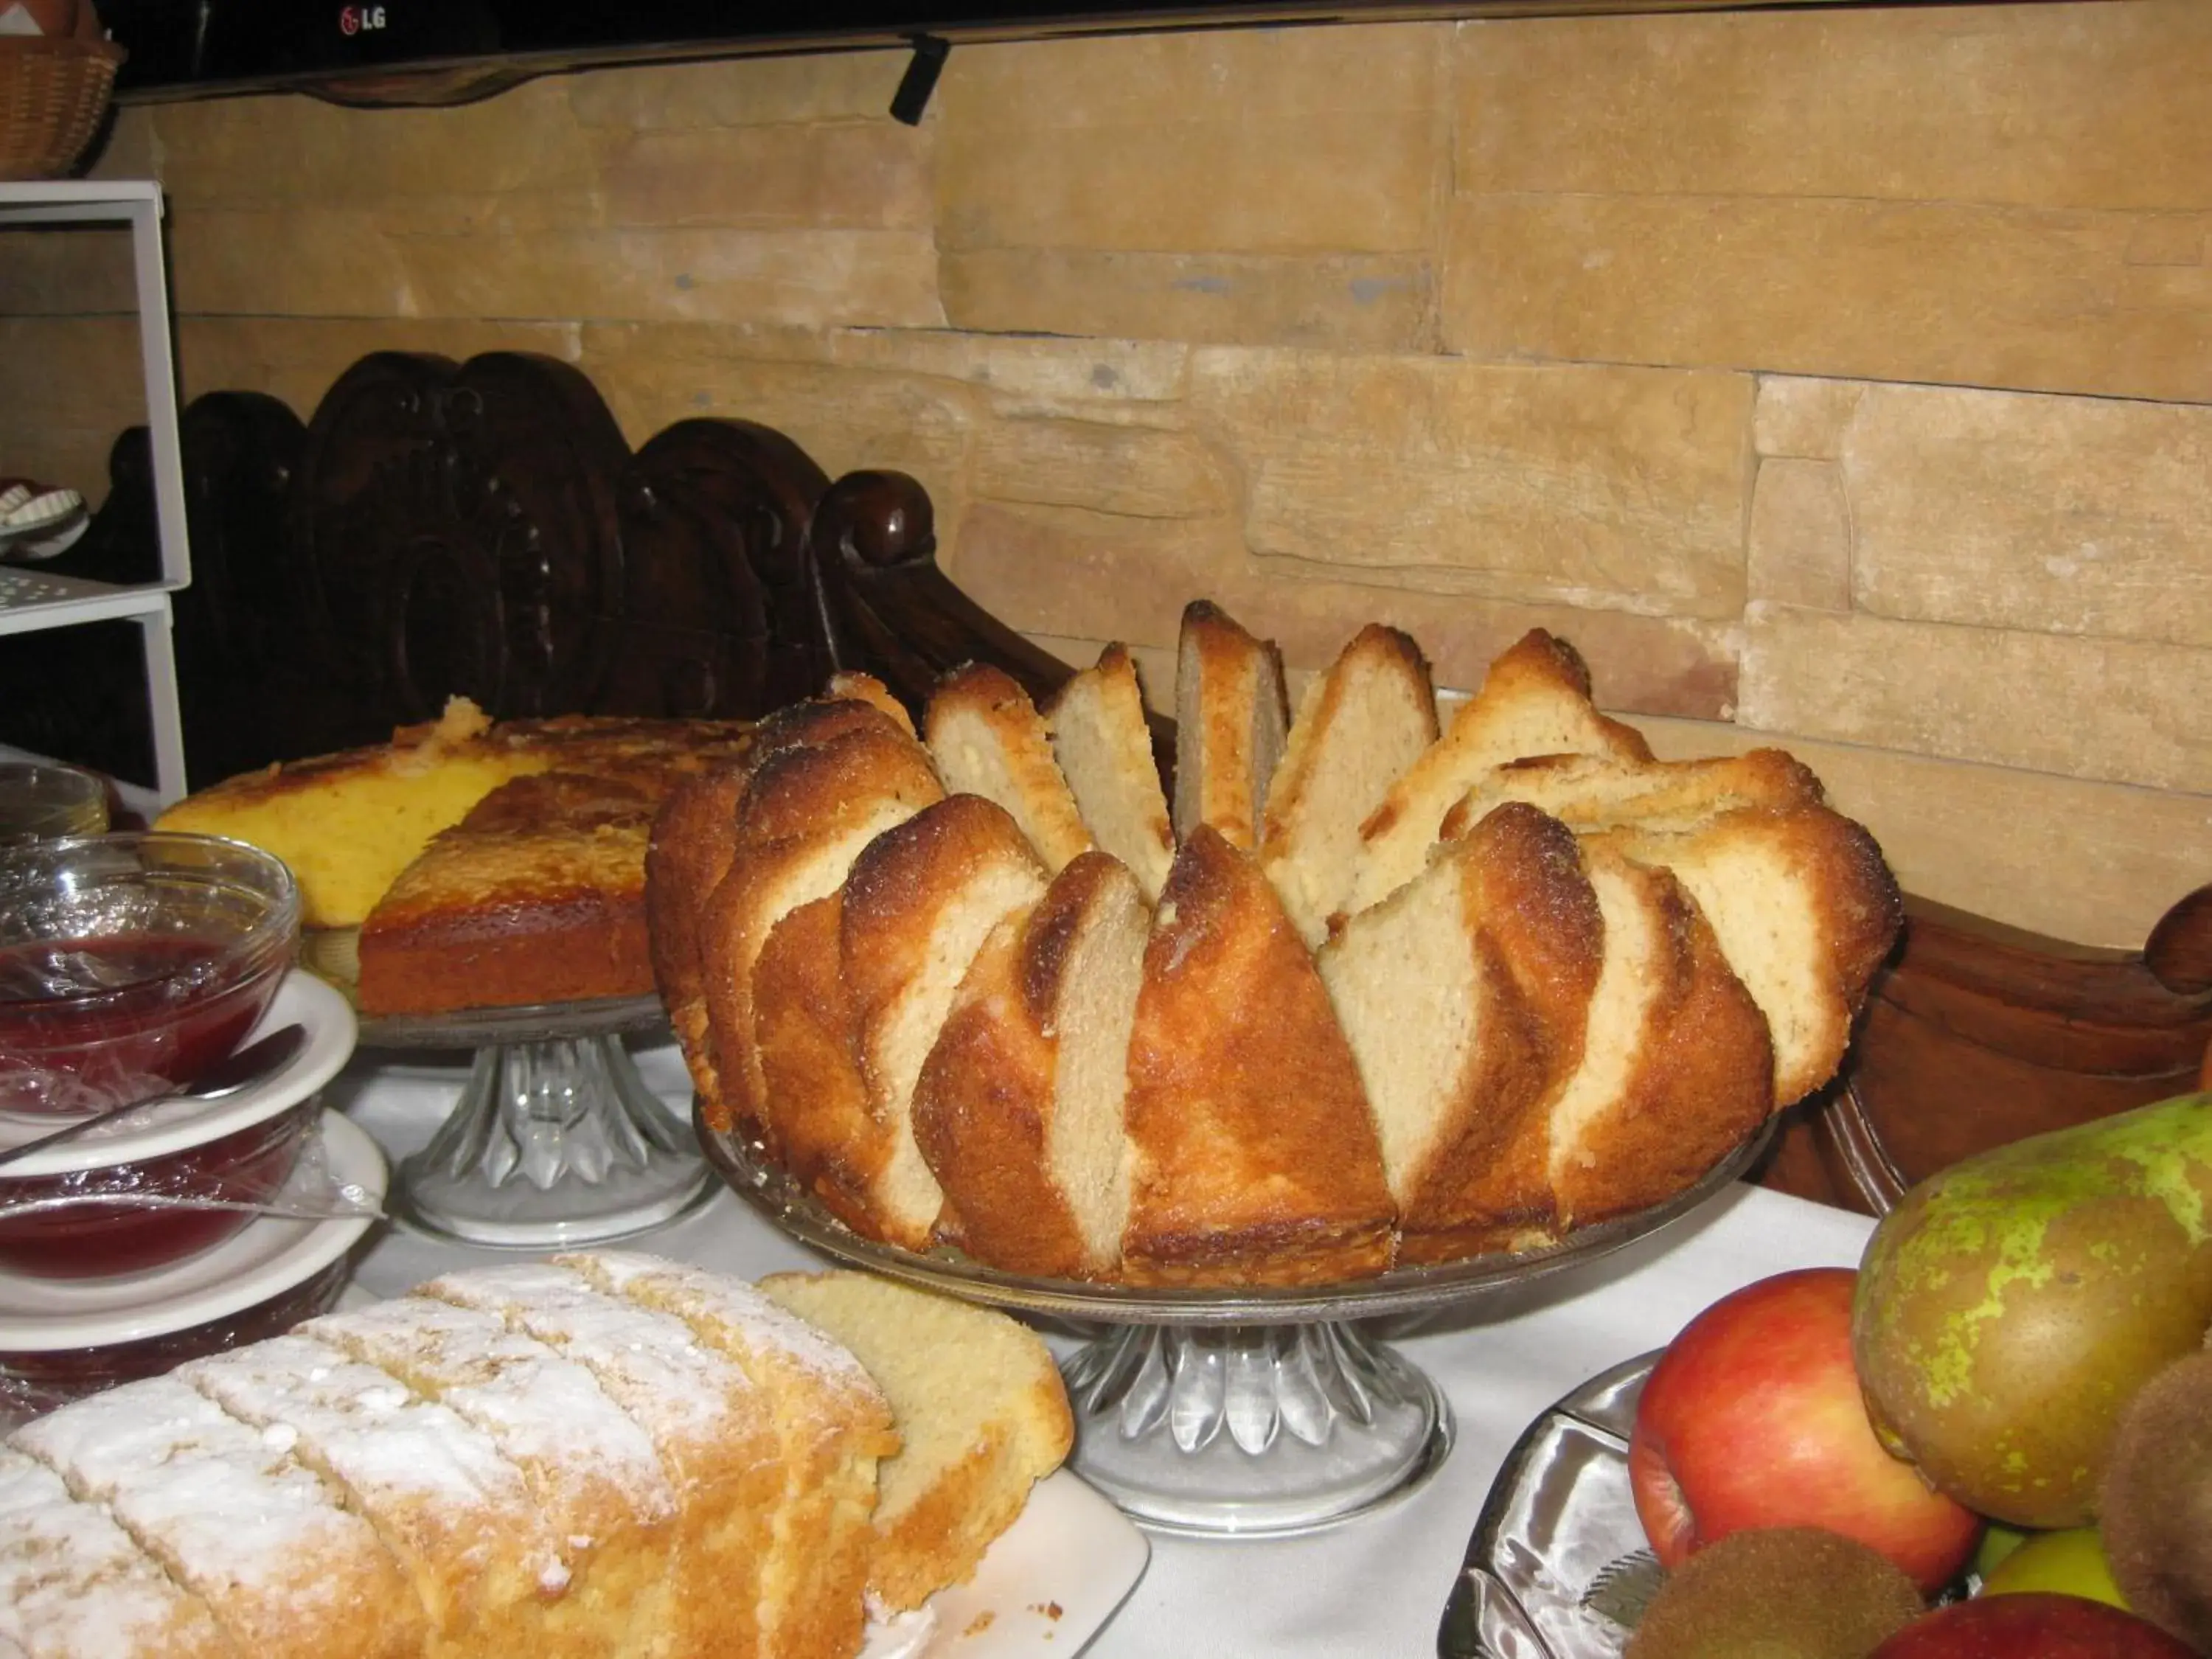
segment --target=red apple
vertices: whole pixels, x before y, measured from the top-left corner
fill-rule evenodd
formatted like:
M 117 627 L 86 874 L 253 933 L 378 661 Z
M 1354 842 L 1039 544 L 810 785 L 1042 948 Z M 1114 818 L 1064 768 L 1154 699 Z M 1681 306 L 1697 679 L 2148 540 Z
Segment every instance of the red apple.
M 1884 1641 L 1868 1659 L 2195 1659 L 2195 1650 L 2147 1620 L 2103 1602 L 2057 1592 L 2021 1592 L 1952 1603 L 1916 1620 Z
M 1866 1412 L 1852 1359 L 1850 1320 L 1856 1271 L 1838 1267 L 1790 1272 L 1753 1283 L 1717 1302 L 1688 1323 L 1659 1359 L 1642 1391 L 1629 1452 L 1629 1475 L 1638 1514 L 1660 1560 L 1670 1569 L 1715 1539 L 1747 1528 L 1816 1526 L 1845 1534 L 1885 1554 L 1929 1594 L 1955 1578 L 1974 1549 L 1983 1519 L 1931 1487 L 1911 1465 L 1892 1455 L 1878 1440 Z

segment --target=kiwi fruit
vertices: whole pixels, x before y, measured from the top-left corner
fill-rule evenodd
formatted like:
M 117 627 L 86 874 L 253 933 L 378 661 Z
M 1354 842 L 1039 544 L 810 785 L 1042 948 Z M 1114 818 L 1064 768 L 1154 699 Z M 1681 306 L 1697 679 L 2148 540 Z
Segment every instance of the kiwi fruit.
M 2112 1574 L 2134 1611 L 2203 1651 L 2212 1652 L 2212 1351 L 2203 1351 L 2171 1363 L 2136 1391 L 2122 1409 L 2100 1490 L 2100 1528 Z
M 1667 1578 L 1625 1649 L 1624 1659 L 1864 1659 L 1881 1642 L 1926 1610 L 1910 1576 L 1872 1547 L 1824 1528 L 1800 1527 L 1749 1529 L 1729 1534 L 1697 1552 Z

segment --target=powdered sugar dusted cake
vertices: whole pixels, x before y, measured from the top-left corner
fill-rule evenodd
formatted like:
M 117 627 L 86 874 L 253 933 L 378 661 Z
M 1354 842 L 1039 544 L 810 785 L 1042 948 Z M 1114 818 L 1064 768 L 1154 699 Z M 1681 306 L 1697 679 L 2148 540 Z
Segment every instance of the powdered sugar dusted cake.
M 850 1659 L 863 1642 L 879 1462 L 900 1445 L 882 1389 L 847 1349 L 738 1280 L 624 1252 L 455 1273 L 404 1297 L 345 1313 L 82 1401 L 22 1426 L 0 1449 L 0 1659 Z

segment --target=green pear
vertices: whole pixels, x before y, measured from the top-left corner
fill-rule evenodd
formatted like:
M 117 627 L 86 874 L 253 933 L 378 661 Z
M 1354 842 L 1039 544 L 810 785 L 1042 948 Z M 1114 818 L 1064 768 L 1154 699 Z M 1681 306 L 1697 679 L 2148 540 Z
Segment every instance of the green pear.
M 1885 1443 L 1948 1495 L 1996 1520 L 2029 1528 L 2072 1528 L 2094 1521 L 2098 1485 L 2120 1412 L 2138 1388 L 2172 1360 L 2201 1346 L 2212 1323 L 2212 1095 L 2197 1093 L 1995 1148 L 1942 1170 L 1913 1188 L 1877 1227 L 1863 1257 L 1853 1313 L 1853 1353 L 1870 1415 Z

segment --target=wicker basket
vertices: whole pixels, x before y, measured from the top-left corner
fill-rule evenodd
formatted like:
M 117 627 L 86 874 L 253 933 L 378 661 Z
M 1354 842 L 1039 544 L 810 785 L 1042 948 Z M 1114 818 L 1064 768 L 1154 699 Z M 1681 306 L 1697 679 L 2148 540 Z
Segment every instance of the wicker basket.
M 105 40 L 26 36 L 0 40 L 0 181 L 59 178 L 68 173 L 93 140 L 106 109 L 124 49 Z

